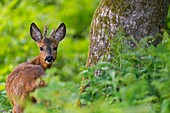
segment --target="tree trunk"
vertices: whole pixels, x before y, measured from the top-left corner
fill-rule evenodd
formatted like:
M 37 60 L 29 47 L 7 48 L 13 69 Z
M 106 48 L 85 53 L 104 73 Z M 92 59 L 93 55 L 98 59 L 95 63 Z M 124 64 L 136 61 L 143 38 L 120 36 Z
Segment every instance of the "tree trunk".
M 130 36 L 132 37 L 138 42 L 143 38 L 147 36 L 154 36 L 156 40 L 154 41 L 154 45 L 158 45 L 161 41 L 160 37 L 157 36 L 157 34 L 161 33 L 161 29 L 165 27 L 165 21 L 167 16 L 169 5 L 170 0 L 101 0 L 99 7 L 96 10 L 92 21 L 90 33 L 90 42 L 89 55 L 88 57 L 86 66 L 88 67 L 93 65 L 97 63 L 109 50 L 110 43 L 109 40 L 114 38 L 113 37 L 119 29 L 121 27 L 123 28 L 126 35 L 126 36 Z M 130 42 L 126 43 L 132 47 L 132 48 L 135 47 L 134 43 Z

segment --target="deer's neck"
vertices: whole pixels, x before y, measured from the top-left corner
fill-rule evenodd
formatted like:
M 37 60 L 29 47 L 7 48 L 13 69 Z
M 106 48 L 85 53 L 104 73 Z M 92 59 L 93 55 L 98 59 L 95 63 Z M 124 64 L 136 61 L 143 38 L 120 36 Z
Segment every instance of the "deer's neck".
M 43 58 L 42 60 L 40 56 L 38 56 L 32 60 L 31 63 L 34 65 L 39 65 L 45 70 L 48 68 L 50 68 L 52 64 L 46 64 Z

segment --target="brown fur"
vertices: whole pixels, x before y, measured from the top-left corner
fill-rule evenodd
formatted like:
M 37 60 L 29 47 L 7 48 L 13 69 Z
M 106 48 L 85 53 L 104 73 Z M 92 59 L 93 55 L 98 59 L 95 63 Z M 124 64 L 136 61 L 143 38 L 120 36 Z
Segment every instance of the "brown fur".
M 6 82 L 6 87 L 7 95 L 12 103 L 14 107 L 13 112 L 15 113 L 19 113 L 23 111 L 23 107 L 20 106 L 22 100 L 29 96 L 29 93 L 33 91 L 38 87 L 45 86 L 45 84 L 43 80 L 39 81 L 39 83 L 36 82 L 40 76 L 46 75 L 45 74 L 44 70 L 41 66 L 37 65 L 34 65 L 30 63 L 25 62 L 17 66 L 9 76 Z
M 65 35 L 66 29 L 64 24 L 61 24 L 57 30 L 55 31 L 53 31 L 53 36 L 51 36 L 48 38 L 47 39 L 45 34 L 43 38 L 40 30 L 39 30 L 37 26 L 33 23 L 32 25 L 31 23 L 30 31 L 32 38 L 36 41 L 39 48 L 42 47 L 43 47 L 43 51 L 40 51 L 40 54 L 34 59 L 30 62 L 25 62 L 16 66 L 9 76 L 8 77 L 6 81 L 6 87 L 7 95 L 9 98 L 13 106 L 13 113 L 22 113 L 24 109 L 23 103 L 22 103 L 26 98 L 32 100 L 32 102 L 36 102 L 36 98 L 32 97 L 29 96 L 30 92 L 36 91 L 34 90 L 37 88 L 46 86 L 45 82 L 40 78 L 43 76 L 45 76 L 45 71 L 46 69 L 51 67 L 52 63 L 46 63 L 45 59 L 46 59 L 47 56 L 52 56 L 54 59 L 55 60 L 57 56 L 57 50 L 52 48 L 57 47 L 58 47 L 59 42 L 63 39 Z

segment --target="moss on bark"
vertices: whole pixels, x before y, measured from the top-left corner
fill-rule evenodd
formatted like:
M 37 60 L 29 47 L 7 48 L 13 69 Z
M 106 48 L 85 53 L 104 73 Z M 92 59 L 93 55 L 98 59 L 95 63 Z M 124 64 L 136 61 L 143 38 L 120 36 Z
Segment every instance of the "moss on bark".
M 109 42 L 119 29 L 120 26 L 124 29 L 126 36 L 130 36 L 132 37 L 138 42 L 143 38 L 147 36 L 155 36 L 155 40 L 154 44 L 157 45 L 161 41 L 160 37 L 157 37 L 157 34 L 161 33 L 161 29 L 165 27 L 165 22 L 168 10 L 169 5 L 169 1 L 167 0 L 101 0 L 100 4 L 99 5 L 94 14 L 93 19 L 91 24 L 90 37 L 90 44 L 89 53 L 87 61 L 86 66 L 90 66 L 95 64 L 105 56 L 105 55 L 109 50 L 110 42 Z M 135 47 L 134 43 L 130 42 L 127 41 L 127 45 L 128 43 L 132 48 Z

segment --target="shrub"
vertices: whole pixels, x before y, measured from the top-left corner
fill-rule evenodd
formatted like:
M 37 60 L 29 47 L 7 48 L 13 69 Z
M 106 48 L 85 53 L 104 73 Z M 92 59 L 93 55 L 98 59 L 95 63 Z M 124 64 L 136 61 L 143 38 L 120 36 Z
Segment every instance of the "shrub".
M 169 34 L 165 32 L 163 42 L 156 47 L 152 46 L 146 47 L 146 39 L 142 41 L 136 48 L 134 51 L 129 48 L 123 48 L 125 44 L 123 40 L 125 38 L 121 33 L 117 35 L 117 39 L 114 40 L 112 44 L 112 49 L 115 53 L 114 54 L 114 58 L 112 59 L 112 63 L 108 62 L 100 62 L 96 65 L 89 68 L 81 73 L 84 78 L 88 78 L 82 83 L 85 87 L 87 84 L 91 86 L 85 88 L 85 90 L 80 96 L 80 101 L 82 105 L 91 106 L 95 106 L 94 102 L 95 103 L 99 101 L 102 105 L 104 103 L 110 109 L 114 108 L 112 112 L 121 113 L 163 113 L 168 113 L 170 110 L 170 106 L 169 102 L 170 98 L 170 89 L 168 88 L 170 85 L 170 75 L 169 77 L 170 71 L 170 45 Z

